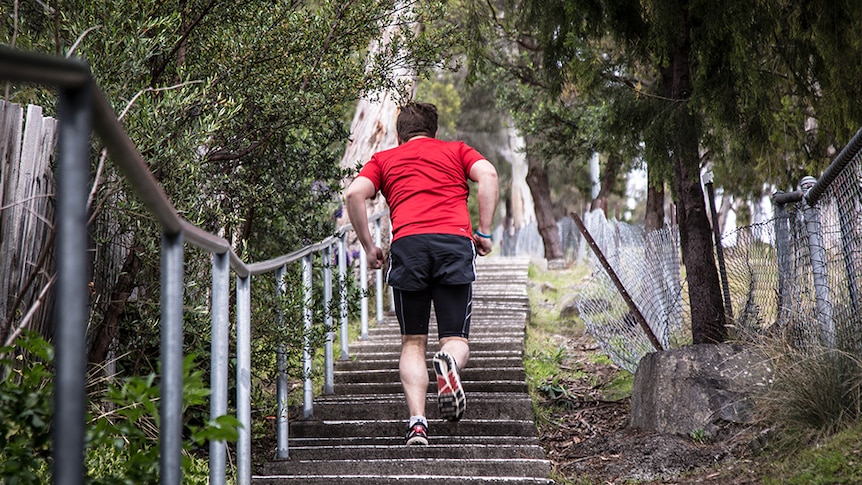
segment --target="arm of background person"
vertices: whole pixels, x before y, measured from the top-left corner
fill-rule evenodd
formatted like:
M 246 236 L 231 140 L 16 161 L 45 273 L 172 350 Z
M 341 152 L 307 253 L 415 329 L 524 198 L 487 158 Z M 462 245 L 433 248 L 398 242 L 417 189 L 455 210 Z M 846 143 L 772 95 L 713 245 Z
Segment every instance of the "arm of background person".
M 497 172 L 494 166 L 488 161 L 484 159 L 473 164 L 469 174 L 470 179 L 477 183 L 477 193 L 479 212 L 479 222 L 476 230 L 485 234 L 491 234 L 492 229 L 493 217 L 497 205 L 499 188 L 498 183 Z M 476 242 L 479 255 L 484 256 L 491 252 L 493 244 L 489 238 L 484 238 L 474 234 L 474 241 Z
M 366 177 L 359 176 L 354 179 L 345 192 L 345 197 L 348 216 L 355 232 L 368 257 L 368 266 L 376 270 L 383 266 L 384 258 L 382 249 L 375 245 L 368 225 L 368 219 L 366 209 L 366 200 L 373 198 L 377 191 L 372 182 Z

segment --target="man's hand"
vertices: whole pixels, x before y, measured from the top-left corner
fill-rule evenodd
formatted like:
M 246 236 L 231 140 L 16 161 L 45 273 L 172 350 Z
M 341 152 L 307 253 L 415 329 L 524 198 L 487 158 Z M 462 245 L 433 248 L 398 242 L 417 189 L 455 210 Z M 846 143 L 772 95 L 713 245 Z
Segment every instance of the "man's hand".
M 477 248 L 477 252 L 480 256 L 484 256 L 488 254 L 492 251 L 493 243 L 491 239 L 480 236 L 477 234 L 473 234 L 473 239 Z
M 374 246 L 367 254 L 367 263 L 369 268 L 374 269 L 381 269 L 385 263 L 384 254 L 380 247 Z

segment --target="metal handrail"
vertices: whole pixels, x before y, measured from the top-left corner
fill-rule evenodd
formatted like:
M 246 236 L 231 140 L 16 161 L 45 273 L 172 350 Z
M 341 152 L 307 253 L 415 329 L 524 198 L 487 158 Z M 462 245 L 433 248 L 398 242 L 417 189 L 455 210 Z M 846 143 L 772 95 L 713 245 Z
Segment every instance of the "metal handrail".
M 801 203 L 800 212 L 805 222 L 808 238 L 808 249 L 814 287 L 817 315 L 821 328 L 821 342 L 828 347 L 834 347 L 836 335 L 826 256 L 824 252 L 824 248 L 819 201 L 832 183 L 862 150 L 862 128 L 860 128 L 819 177 L 806 176 L 801 179 L 798 190 L 791 192 L 776 191 L 771 198 L 776 207 L 775 229 L 778 260 L 779 312 L 785 311 L 786 288 L 789 284 L 785 276 L 792 273 L 791 268 L 787 203 Z M 854 275 L 854 270 L 848 270 L 849 275 Z
M 250 277 L 275 271 L 277 280 L 283 277 L 286 265 L 301 260 L 306 293 L 305 324 L 310 325 L 311 264 L 314 253 L 322 252 L 328 260 L 333 246 L 338 245 L 339 279 L 341 289 L 341 359 L 347 359 L 346 236 L 353 229 L 350 224 L 338 228 L 336 235 L 288 254 L 248 265 L 235 253 L 226 239 L 209 233 L 182 218 L 118 120 L 107 99 L 95 83 L 87 65 L 81 61 L 0 47 L 0 79 L 59 87 L 59 128 L 57 212 L 57 300 L 55 319 L 55 339 L 64 343 L 56 349 L 53 483 L 75 485 L 84 484 L 85 381 L 86 329 L 86 253 L 86 187 L 89 174 L 88 139 L 91 128 L 100 138 L 118 167 L 162 228 L 162 299 L 161 334 L 162 384 L 160 444 L 160 483 L 177 485 L 181 482 L 182 342 L 183 245 L 184 241 L 213 254 L 211 417 L 227 414 L 227 400 L 229 269 L 237 276 L 237 417 L 242 425 L 237 448 L 237 484 L 244 485 L 251 482 L 250 431 Z M 226 443 L 210 442 L 210 484 L 225 484 Z M 279 390 L 278 457 L 287 458 L 286 396 Z M 362 336 L 367 336 L 367 275 L 362 252 Z M 332 370 L 331 331 L 326 350 L 326 392 L 331 392 Z M 369 216 L 379 244 L 381 219 L 389 215 L 387 211 Z M 304 414 L 311 416 L 310 377 L 305 378 Z M 378 320 L 382 318 L 382 291 L 378 291 Z M 304 367 L 310 366 L 310 349 L 306 348 Z M 378 270 L 378 289 L 382 288 L 382 270 Z M 287 380 L 281 363 L 279 381 Z M 331 294 L 331 281 L 327 281 L 324 293 Z M 331 275 L 327 261 L 324 271 Z

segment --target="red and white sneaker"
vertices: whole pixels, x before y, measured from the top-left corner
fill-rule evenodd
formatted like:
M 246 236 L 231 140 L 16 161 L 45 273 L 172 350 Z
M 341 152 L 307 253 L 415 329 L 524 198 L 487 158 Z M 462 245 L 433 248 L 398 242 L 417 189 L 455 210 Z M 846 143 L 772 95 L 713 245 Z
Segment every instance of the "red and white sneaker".
M 417 445 L 428 445 L 427 432 L 427 427 L 421 422 L 417 422 L 409 427 L 406 434 L 406 446 Z
M 432 360 L 437 377 L 438 393 L 438 406 L 442 417 L 450 421 L 457 421 L 461 419 L 466 407 L 466 397 L 460 379 L 458 366 L 455 361 L 448 353 L 440 351 L 435 354 Z

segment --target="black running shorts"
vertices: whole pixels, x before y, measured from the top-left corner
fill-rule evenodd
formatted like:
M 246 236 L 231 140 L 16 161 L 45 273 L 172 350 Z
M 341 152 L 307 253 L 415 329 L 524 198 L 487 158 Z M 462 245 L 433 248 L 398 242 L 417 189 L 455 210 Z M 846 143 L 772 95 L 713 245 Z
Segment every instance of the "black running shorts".
M 394 292 L 396 312 L 402 335 L 428 335 L 431 303 L 434 303 L 439 337 L 468 337 L 472 310 L 472 283 L 475 279 L 475 249 L 472 239 L 455 235 L 428 234 L 402 237 L 391 244 L 387 282 Z
M 420 234 L 400 238 L 394 241 L 391 246 L 386 281 L 389 286 L 395 289 L 417 291 L 428 289 L 433 285 L 460 285 L 472 283 L 476 279 L 475 262 L 476 253 L 473 240 L 462 236 L 442 234 Z

